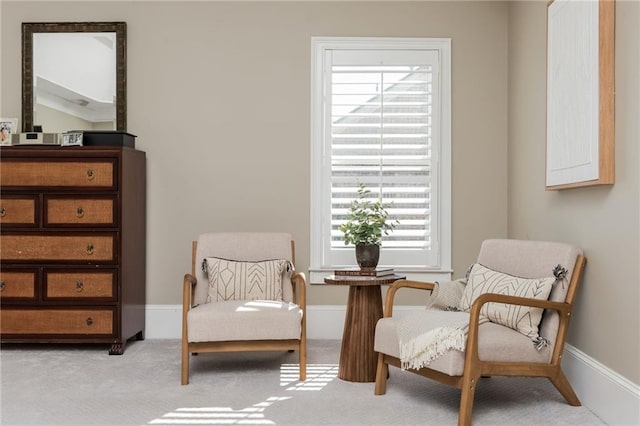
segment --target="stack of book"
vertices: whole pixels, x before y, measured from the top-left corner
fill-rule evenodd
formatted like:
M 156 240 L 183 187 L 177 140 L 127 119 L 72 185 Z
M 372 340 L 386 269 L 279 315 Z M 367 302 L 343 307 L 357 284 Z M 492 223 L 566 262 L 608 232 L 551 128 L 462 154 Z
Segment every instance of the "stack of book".
M 378 267 L 376 268 L 350 268 L 337 270 L 336 269 L 334 273 L 336 277 L 345 276 L 375 277 L 380 277 L 392 275 L 394 274 L 394 269 L 389 267 Z

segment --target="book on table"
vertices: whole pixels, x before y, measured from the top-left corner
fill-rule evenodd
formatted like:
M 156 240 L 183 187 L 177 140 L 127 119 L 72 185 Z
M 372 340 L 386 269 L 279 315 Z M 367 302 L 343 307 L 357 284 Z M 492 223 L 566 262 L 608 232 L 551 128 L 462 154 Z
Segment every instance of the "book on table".
M 350 268 L 335 270 L 334 273 L 335 276 L 349 276 L 372 277 L 379 277 L 393 275 L 394 273 L 394 269 L 389 267 L 379 267 L 375 268 Z

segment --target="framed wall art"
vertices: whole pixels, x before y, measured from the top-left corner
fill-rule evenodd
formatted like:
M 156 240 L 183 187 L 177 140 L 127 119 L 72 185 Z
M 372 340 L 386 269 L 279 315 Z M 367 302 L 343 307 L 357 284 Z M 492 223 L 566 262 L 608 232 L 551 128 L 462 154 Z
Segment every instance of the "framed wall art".
M 546 150 L 546 189 L 551 190 L 596 185 L 612 185 L 615 180 L 614 153 L 614 52 L 615 0 L 576 1 L 566 0 L 553 0 L 547 3 L 547 107 Z

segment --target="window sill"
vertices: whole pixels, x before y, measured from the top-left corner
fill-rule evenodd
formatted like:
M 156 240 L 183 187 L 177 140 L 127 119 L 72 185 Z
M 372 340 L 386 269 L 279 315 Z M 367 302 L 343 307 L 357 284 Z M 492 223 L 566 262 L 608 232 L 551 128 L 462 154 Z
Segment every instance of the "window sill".
M 439 269 L 441 270 L 398 267 L 394 267 L 396 273 L 406 275 L 407 279 L 430 282 L 438 281 L 442 282 L 447 281 L 451 281 L 453 271 L 449 269 Z M 313 285 L 325 285 L 324 278 L 334 273 L 335 269 L 311 268 L 309 270 L 309 282 Z

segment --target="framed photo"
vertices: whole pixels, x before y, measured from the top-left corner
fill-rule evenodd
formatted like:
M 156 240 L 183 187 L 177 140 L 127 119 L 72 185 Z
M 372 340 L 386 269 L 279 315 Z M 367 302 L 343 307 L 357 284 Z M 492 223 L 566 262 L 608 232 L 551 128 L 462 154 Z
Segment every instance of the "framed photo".
M 83 132 L 67 132 L 61 134 L 61 139 L 60 144 L 63 146 L 83 146 Z
M 18 118 L 0 118 L 0 145 L 11 145 L 12 139 L 12 133 L 19 133 L 18 124 Z

